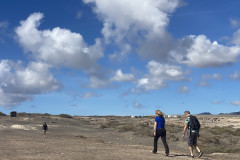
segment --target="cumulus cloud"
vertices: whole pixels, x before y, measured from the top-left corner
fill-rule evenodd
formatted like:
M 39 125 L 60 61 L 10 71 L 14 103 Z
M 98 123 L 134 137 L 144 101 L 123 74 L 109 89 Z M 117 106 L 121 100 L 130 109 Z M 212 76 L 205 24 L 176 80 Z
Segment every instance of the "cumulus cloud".
M 191 36 L 186 37 L 181 41 L 186 41 L 185 46 L 186 47 L 181 47 L 182 43 L 179 42 L 180 46 L 178 46 L 178 47 L 182 53 L 179 54 L 177 51 L 171 51 L 171 56 L 176 58 L 177 62 L 181 64 L 185 64 L 189 66 L 200 67 L 198 68 L 211 67 L 217 67 L 231 64 L 237 62 L 238 57 L 240 54 L 240 47 L 236 46 L 229 47 L 218 44 L 216 41 L 212 42 L 204 35 L 195 36 L 191 35 Z
M 42 94 L 58 90 L 61 88 L 61 84 L 55 79 L 54 78 L 49 71 L 49 65 L 39 62 L 33 62 L 29 63 L 27 67 L 24 67 L 20 61 L 16 63 L 12 61 L 6 60 L 2 60 L 0 63 L 0 80 L 1 84 L 0 89 L 0 106 L 7 107 L 12 107 L 21 103 L 22 102 L 28 101 L 33 99 L 33 95 Z
M 166 31 L 166 28 L 169 24 L 169 15 L 184 3 L 180 0 L 137 0 L 133 1 L 123 0 L 84 0 L 85 3 L 92 3 L 94 7 L 94 11 L 103 23 L 102 33 L 107 43 L 114 43 L 119 47 L 120 51 L 115 53 L 110 56 L 111 59 L 115 59 L 120 56 L 121 57 L 132 51 L 136 51 L 140 56 L 150 60 L 154 60 L 160 62 L 176 62 L 180 64 L 202 68 L 207 67 L 218 67 L 228 65 L 236 62 L 240 53 L 240 46 L 225 46 L 220 44 L 216 41 L 211 42 L 205 35 L 199 35 L 197 36 L 193 35 L 187 36 L 177 40 L 173 38 L 171 34 Z M 237 32 L 233 41 L 238 44 L 239 40 Z M 131 47 L 122 47 L 130 44 Z
M 84 0 L 85 3 L 94 3 L 95 5 L 94 11 L 99 15 L 101 19 L 104 23 L 103 33 L 106 38 L 122 31 L 127 31 L 133 28 L 132 30 L 145 30 L 149 32 L 162 32 L 165 28 L 168 23 L 169 19 L 167 13 L 172 13 L 176 9 L 179 4 L 180 0 L 160 0 L 162 1 L 156 0 L 137 0 L 133 1 L 123 0 L 114 0 L 116 1 L 108 0 Z M 121 35 L 116 35 L 119 36 Z
M 48 30 L 37 30 L 44 16 L 42 13 L 32 13 L 27 19 L 20 22 L 20 26 L 16 28 L 17 38 L 20 44 L 24 48 L 25 52 L 31 52 L 36 59 L 44 61 L 56 67 L 63 67 L 76 68 L 85 70 L 89 70 L 93 68 L 97 68 L 96 61 L 103 56 L 101 42 L 99 39 L 96 39 L 96 43 L 92 46 L 88 46 L 84 41 L 82 35 L 78 33 L 74 33 L 67 29 L 63 29 L 58 27 L 51 29 L 53 30 L 46 29 Z
M 180 86 L 178 90 L 179 93 L 186 93 L 184 94 L 189 93 L 189 87 L 185 86 Z
M 231 104 L 237 106 L 239 106 L 240 104 L 240 100 L 235 100 L 237 101 L 232 101 Z
M 186 76 L 185 78 L 185 73 L 183 72 L 181 67 L 179 66 L 170 65 L 166 64 L 162 64 L 155 61 L 150 61 L 147 66 L 149 73 L 149 74 L 142 78 L 138 80 L 137 88 L 141 88 L 144 90 L 154 90 L 161 89 L 165 87 L 167 87 L 167 82 L 170 81 L 176 81 L 187 80 Z
M 240 78 L 240 72 L 237 72 L 237 70 L 234 74 L 230 74 L 229 77 L 234 80 L 239 80 Z
M 95 7 L 94 6 L 94 11 L 103 22 L 103 26 L 102 33 L 107 43 L 113 42 L 120 47 L 130 43 L 135 45 L 139 47 L 140 54 L 145 57 L 149 57 L 149 53 L 154 56 L 159 53 L 159 47 L 158 47 L 161 43 L 161 54 L 165 55 L 169 48 L 169 44 L 163 52 L 163 46 L 167 44 L 166 41 L 167 40 L 171 41 L 171 36 L 168 35 L 166 31 L 166 27 L 169 23 L 169 14 L 174 12 L 181 4 L 181 0 L 137 0 L 133 1 L 125 0 L 84 0 L 85 3 L 93 3 Z M 147 49 L 152 48 L 151 51 Z M 144 52 L 148 50 L 148 53 Z M 124 54 L 118 54 L 122 56 Z
M 133 74 L 123 74 L 121 69 L 118 69 L 115 74 L 113 78 L 110 80 L 114 81 L 123 82 L 131 81 L 135 81 L 135 78 Z

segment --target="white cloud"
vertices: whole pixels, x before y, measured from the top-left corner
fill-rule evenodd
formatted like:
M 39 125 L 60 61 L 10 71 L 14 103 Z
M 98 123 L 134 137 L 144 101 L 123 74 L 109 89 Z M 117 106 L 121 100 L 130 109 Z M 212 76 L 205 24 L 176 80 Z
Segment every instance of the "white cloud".
M 212 73 L 214 74 L 206 74 L 202 75 L 201 80 L 209 80 L 213 79 L 218 80 L 222 80 L 223 78 L 220 74 L 216 73 Z
M 104 77 L 96 76 L 90 76 L 90 81 L 88 85 L 87 86 L 91 88 L 104 88 L 108 86 L 110 82 L 109 80 Z
M 240 105 L 240 100 L 237 100 L 230 103 L 233 105 L 238 106 Z
M 42 60 L 56 67 L 62 67 L 77 68 L 85 70 L 89 70 L 93 68 L 97 68 L 96 61 L 103 56 L 101 45 L 101 41 L 97 38 L 95 44 L 89 47 L 84 41 L 82 36 L 78 33 L 74 33 L 66 29 L 62 29 L 58 27 L 54 28 L 51 30 L 37 30 L 44 15 L 41 13 L 33 13 L 25 20 L 20 22 L 20 26 L 16 28 L 17 37 L 20 44 L 22 45 L 26 52 L 31 52 L 37 60 Z
M 210 103 L 215 104 L 221 104 L 225 102 L 223 100 L 217 101 L 219 100 L 214 100 Z
M 115 81 L 122 82 L 131 81 L 135 81 L 135 78 L 133 74 L 123 74 L 121 69 L 118 69 L 115 74 L 113 78 L 110 80 Z
M 147 66 L 148 70 L 149 70 L 149 74 L 142 78 L 138 80 L 138 84 L 137 87 L 146 90 L 152 90 L 163 89 L 161 88 L 167 87 L 167 82 L 170 81 L 176 81 L 187 80 L 187 78 L 185 76 L 184 72 L 183 72 L 181 67 L 172 65 L 164 64 L 159 63 L 155 61 L 150 61 Z
M 129 30 L 132 26 L 136 30 L 145 30 L 153 32 L 161 32 L 165 28 L 169 21 L 167 13 L 173 12 L 179 4 L 179 0 L 170 0 L 172 1 L 166 0 L 136 0 L 132 1 L 126 0 L 114 0 L 116 1 L 108 0 L 84 0 L 85 3 L 95 3 L 94 11 L 100 16 L 104 24 L 103 32 L 105 31 L 111 34 L 113 34 L 117 32 Z M 109 35 L 103 34 L 107 37 Z
M 222 80 L 223 78 L 220 74 L 214 73 L 213 75 L 213 79 L 218 80 Z
M 136 0 L 132 1 L 126 0 L 84 0 L 85 3 L 94 3 L 94 11 L 103 23 L 102 33 L 107 43 L 115 43 L 120 51 L 115 51 L 109 58 L 114 59 L 122 57 L 128 53 L 135 51 L 141 56 L 149 60 L 154 60 L 160 62 L 176 62 L 178 63 L 201 68 L 206 67 L 216 67 L 228 65 L 237 62 L 238 57 L 240 54 L 240 46 L 226 46 L 218 44 L 216 41 L 211 42 L 205 35 L 192 36 L 187 36 L 178 40 L 176 40 L 165 30 L 169 23 L 169 15 L 174 12 L 177 8 L 181 6 L 183 2 L 180 0 Z M 235 35 L 234 42 L 239 44 L 239 37 Z M 122 46 L 129 45 L 130 43 L 131 47 L 126 48 Z
M 145 57 L 149 57 L 148 54 L 155 56 L 159 53 L 159 45 L 161 45 L 161 50 L 163 55 L 167 54 L 163 50 L 163 45 L 170 46 L 166 42 L 167 38 L 171 40 L 166 32 L 166 27 L 169 23 L 169 14 L 175 11 L 176 8 L 181 5 L 181 0 L 136 0 L 132 1 L 126 0 L 84 0 L 85 3 L 95 3 L 94 11 L 103 22 L 103 26 L 102 33 L 107 43 L 113 42 L 118 45 L 121 50 L 122 50 L 121 46 L 128 44 L 132 44 L 139 47 L 140 55 Z M 130 51 L 126 52 L 122 52 L 116 56 L 122 56 Z M 164 50 L 167 51 L 168 47 Z M 151 48 L 151 50 L 147 49 Z M 147 53 L 144 51 L 148 51 Z
M 76 16 L 77 19 L 81 19 L 81 18 L 83 14 L 84 13 L 80 10 L 78 10 Z
M 189 36 L 181 40 L 186 42 L 184 47 L 182 47 L 182 42 L 177 42 L 180 44 L 179 48 L 182 53 L 178 54 L 177 50 L 171 52 L 171 56 L 176 58 L 176 59 L 179 63 L 197 67 L 201 68 L 206 67 L 217 67 L 231 64 L 237 62 L 238 57 L 240 54 L 240 48 L 236 46 L 229 47 L 218 44 L 216 41 L 212 42 L 204 35 L 200 35 L 198 36 Z
M 49 92 L 59 90 L 61 87 L 60 83 L 56 80 L 54 78 L 50 73 L 49 70 L 49 65 L 39 62 L 33 62 L 29 63 L 27 67 L 23 67 L 21 62 L 14 63 L 13 61 L 6 60 L 2 60 L 0 63 L 0 80 L 1 84 L 5 84 L 0 86 L 0 106 L 7 107 L 12 107 L 21 103 L 22 102 L 31 100 L 33 97 L 33 95 L 48 93 Z
M 204 87 L 209 87 L 209 83 L 206 81 L 205 80 L 201 80 L 198 84 L 199 86 Z
M 186 93 L 184 94 L 189 93 L 189 87 L 185 86 L 180 86 L 178 90 L 179 93 Z
M 0 24 L 0 43 L 4 43 L 5 42 L 5 38 L 9 38 L 8 28 L 9 24 L 9 22 L 7 21 L 1 21 Z
M 231 25 L 233 26 L 231 27 L 235 27 L 235 28 L 239 26 L 239 20 L 231 18 L 229 20 Z
M 133 103 L 133 107 L 139 109 L 141 109 L 145 107 L 144 105 L 139 103 L 140 102 L 134 101 Z
M 221 81 L 223 79 L 222 75 L 221 75 L 217 73 L 212 73 L 214 74 L 206 74 L 202 75 L 199 82 L 198 83 L 199 86 L 205 87 L 209 87 L 210 85 L 208 81 L 211 80 L 216 80 Z
M 233 34 L 233 38 L 232 42 L 237 45 L 240 46 L 240 29 L 239 29 Z
M 0 23 L 0 30 L 1 28 L 4 29 L 8 28 L 9 24 L 7 21 L 3 21 L 1 22 Z
M 239 80 L 240 78 L 240 72 L 237 72 L 237 70 L 234 74 L 230 74 L 229 77 L 234 80 Z
M 101 96 L 93 92 L 88 92 L 90 93 L 86 93 L 80 96 L 82 98 L 87 98 L 97 97 Z

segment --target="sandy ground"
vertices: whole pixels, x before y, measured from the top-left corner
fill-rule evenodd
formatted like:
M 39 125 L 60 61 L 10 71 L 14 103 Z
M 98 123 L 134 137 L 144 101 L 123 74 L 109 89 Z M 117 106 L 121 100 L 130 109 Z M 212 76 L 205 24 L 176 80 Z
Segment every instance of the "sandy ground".
M 170 159 L 179 160 L 192 159 L 187 157 L 189 153 L 186 140 L 175 142 L 168 142 L 170 150 L 170 154 L 169 157 L 165 157 L 161 141 L 159 141 L 159 145 L 158 154 L 151 154 L 153 141 L 153 137 L 135 135 L 131 132 L 119 132 L 112 128 L 101 129 L 100 125 L 110 119 L 103 117 L 102 118 L 96 117 L 76 117 L 72 119 L 60 118 L 55 116 L 47 117 L 40 117 L 18 117 L 14 118 L 6 117 L 0 117 L 0 159 L 3 160 L 83 160 L 135 160 L 155 160 L 159 159 L 166 160 Z M 212 159 L 221 160 L 239 159 L 240 154 L 231 154 L 215 153 L 213 154 L 205 154 L 199 159 L 212 160 Z M 47 122 L 49 129 L 45 138 L 44 137 L 41 128 L 43 122 Z M 170 119 L 166 122 L 173 123 L 174 121 Z M 140 121 L 135 119 L 132 121 Z M 182 136 L 180 132 L 178 136 Z M 232 118 L 234 123 L 235 118 Z M 126 120 L 132 120 L 131 118 Z M 230 121 L 229 119 L 225 122 Z

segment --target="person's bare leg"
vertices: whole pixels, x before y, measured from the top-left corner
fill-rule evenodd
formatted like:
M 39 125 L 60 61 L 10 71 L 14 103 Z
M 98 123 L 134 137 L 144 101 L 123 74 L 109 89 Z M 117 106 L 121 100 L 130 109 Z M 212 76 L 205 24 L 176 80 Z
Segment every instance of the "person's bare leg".
M 196 150 L 199 152 L 201 152 L 201 151 L 198 146 L 196 146 Z
M 201 157 L 203 153 L 199 148 L 197 145 L 196 148 L 198 152 L 198 158 L 200 158 Z
M 189 146 L 189 148 L 191 156 L 193 156 L 193 146 Z

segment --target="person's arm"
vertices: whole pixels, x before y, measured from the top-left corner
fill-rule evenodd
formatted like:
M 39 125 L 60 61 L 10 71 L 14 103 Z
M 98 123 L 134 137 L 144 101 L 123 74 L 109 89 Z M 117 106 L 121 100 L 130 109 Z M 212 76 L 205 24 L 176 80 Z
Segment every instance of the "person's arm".
M 184 138 L 187 128 L 187 126 L 189 125 L 185 124 L 183 132 L 182 138 Z
M 156 136 L 156 134 L 157 122 L 155 122 L 154 125 L 154 136 Z

